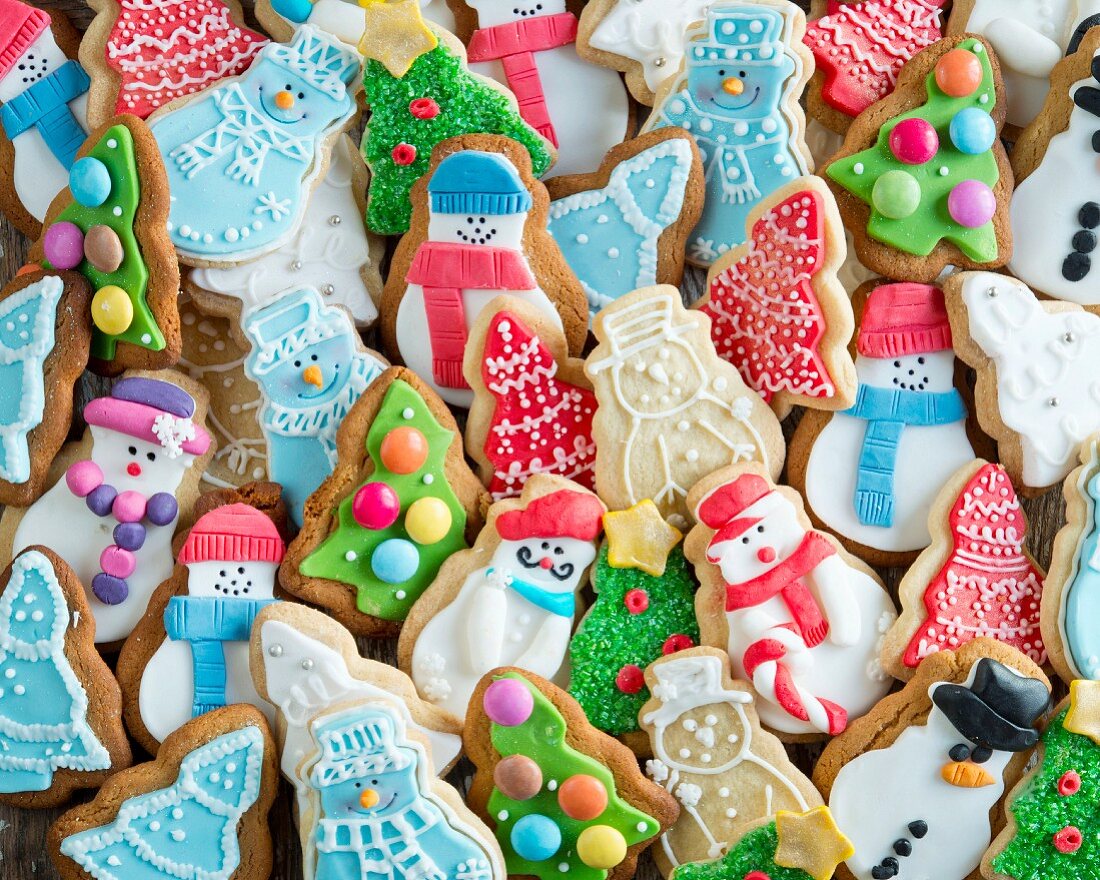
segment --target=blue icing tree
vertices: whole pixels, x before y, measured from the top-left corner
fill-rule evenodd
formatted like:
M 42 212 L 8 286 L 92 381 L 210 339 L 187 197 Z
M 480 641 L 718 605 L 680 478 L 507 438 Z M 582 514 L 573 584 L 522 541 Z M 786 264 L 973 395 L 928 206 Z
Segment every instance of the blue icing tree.
M 688 249 L 691 261 L 709 266 L 719 255 L 744 242 L 747 216 L 761 200 L 795 177 L 808 173 L 805 155 L 796 145 L 802 136 L 797 100 L 811 67 L 805 63 L 800 33 L 805 29 L 802 11 L 789 2 L 781 8 L 750 4 L 714 4 L 705 21 L 688 31 L 684 68 L 668 94 L 658 103 L 644 130 L 680 125 L 694 136 L 702 155 L 706 178 L 706 203 Z
M 357 106 L 351 90 L 360 73 L 359 55 L 337 39 L 307 25 L 298 30 L 291 45 L 269 43 L 242 77 L 208 89 L 158 120 L 151 128 L 165 161 L 172 197 L 168 231 L 183 260 L 249 259 L 277 248 L 298 229 L 308 201 L 311 177 L 322 164 L 328 137 L 350 119 Z
M 113 823 L 65 837 L 60 847 L 62 853 L 72 859 L 97 880 L 163 880 L 167 878 L 197 878 L 204 880 L 227 880 L 240 864 L 240 849 L 237 831 L 240 820 L 259 797 L 265 735 L 254 724 L 220 736 L 189 753 L 182 762 L 176 782 L 169 787 L 124 800 Z
M 13 483 L 25 483 L 30 477 L 30 458 L 27 435 L 42 422 L 45 402 L 43 365 L 45 360 L 54 349 L 57 308 L 64 291 L 64 283 L 60 277 L 50 275 L 42 278 L 20 289 L 0 302 L 0 478 Z
M 110 756 L 87 723 L 88 697 L 65 655 L 65 636 L 70 620 L 67 600 L 52 565 L 44 554 L 31 550 L 16 558 L 9 581 L 0 599 L 0 793 L 44 791 L 51 787 L 53 772 L 61 767 L 89 771 L 110 768 Z
M 326 305 L 316 288 L 302 288 L 285 294 L 271 304 L 251 310 L 242 317 L 242 326 L 254 346 L 244 364 L 247 375 L 260 386 L 265 402 L 260 421 L 268 447 L 269 478 L 281 484 L 292 518 L 301 526 L 304 501 L 332 473 L 337 461 L 335 437 L 338 426 L 369 384 L 383 372 L 385 365 L 360 345 L 360 337 L 347 311 Z
M 601 189 L 582 191 L 552 202 L 550 206 L 548 228 L 583 287 L 593 314 L 615 299 L 631 291 L 658 283 L 657 268 L 659 239 L 679 218 L 683 209 L 694 160 L 694 153 L 684 138 L 668 138 L 619 163 L 610 174 L 607 185 Z

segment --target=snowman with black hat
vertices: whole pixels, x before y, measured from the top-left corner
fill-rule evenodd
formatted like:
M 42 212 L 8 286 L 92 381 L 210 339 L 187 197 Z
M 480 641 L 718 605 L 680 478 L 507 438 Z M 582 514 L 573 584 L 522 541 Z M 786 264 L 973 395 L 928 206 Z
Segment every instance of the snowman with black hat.
M 1045 683 L 1024 676 L 988 656 L 975 662 L 965 684 L 937 682 L 928 689 L 932 705 L 925 724 L 909 726 L 889 747 L 863 753 L 845 765 L 835 777 L 828 805 L 839 827 L 850 837 L 856 852 L 845 863 L 858 880 L 962 880 L 975 870 L 991 841 L 990 812 L 1004 792 L 1004 772 L 1015 754 L 1032 749 L 1039 740 L 1036 722 L 1051 704 Z

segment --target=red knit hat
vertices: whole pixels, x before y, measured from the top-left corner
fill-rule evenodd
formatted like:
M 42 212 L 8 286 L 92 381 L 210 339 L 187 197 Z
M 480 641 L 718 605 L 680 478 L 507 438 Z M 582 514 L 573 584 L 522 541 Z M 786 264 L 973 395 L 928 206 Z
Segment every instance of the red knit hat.
M 876 358 L 891 358 L 915 354 L 932 353 L 952 348 L 951 332 L 943 291 L 931 285 L 907 282 L 879 286 L 873 290 L 868 298 L 863 312 L 857 346 L 860 354 Z
M 592 493 L 562 489 L 534 500 L 521 510 L 511 510 L 499 516 L 496 521 L 497 531 L 503 539 L 514 541 L 538 537 L 553 538 L 571 538 L 587 541 L 594 541 L 601 532 L 602 517 L 605 512 L 604 506 Z
M 8 74 L 38 36 L 51 26 L 51 18 L 44 10 L 38 9 L 16 0 L 0 0 L 0 59 L 0 78 Z
M 194 524 L 177 560 L 182 565 L 208 561 L 281 563 L 284 555 L 285 545 L 273 522 L 261 512 L 246 504 L 238 503 L 218 508 L 204 515 Z
M 703 499 L 696 512 L 697 519 L 705 525 L 718 531 L 710 541 L 710 546 L 733 539 L 760 521 L 760 517 L 742 517 L 744 512 L 771 493 L 772 489 L 767 480 L 757 474 L 745 473 L 733 481 L 720 486 Z

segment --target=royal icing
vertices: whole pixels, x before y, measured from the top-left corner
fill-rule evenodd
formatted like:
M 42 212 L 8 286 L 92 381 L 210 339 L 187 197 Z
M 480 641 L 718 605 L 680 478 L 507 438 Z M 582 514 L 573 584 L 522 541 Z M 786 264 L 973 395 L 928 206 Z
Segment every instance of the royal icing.
M 253 346 L 244 364 L 246 374 L 259 386 L 265 402 L 259 417 L 268 448 L 268 474 L 272 480 L 281 484 L 292 519 L 300 525 L 306 500 L 332 472 L 337 462 L 336 431 L 343 419 L 372 381 L 382 374 L 386 366 L 373 352 L 363 349 L 353 321 L 344 309 L 326 304 L 317 289 L 305 287 L 284 294 L 268 304 L 255 307 L 242 314 L 242 327 Z
M 0 673 L 3 683 L 0 693 L 0 794 L 46 791 L 52 785 L 54 772 L 60 769 L 87 771 L 110 769 L 112 758 L 88 723 L 88 692 L 74 671 L 66 651 L 66 637 L 71 619 L 67 600 L 50 559 L 34 549 L 18 556 L 13 563 L 10 577 L 0 598 Z
M 123 800 L 113 822 L 65 837 L 60 844 L 61 853 L 75 862 L 95 880 L 114 880 L 124 877 L 144 876 L 154 878 L 201 877 L 205 880 L 230 880 L 241 863 L 240 821 L 260 797 L 265 735 L 258 727 L 250 725 L 222 735 L 186 754 L 180 766 L 178 776 L 173 785 Z
M 293 239 L 301 226 L 312 189 L 327 160 L 334 137 L 356 113 L 355 86 L 361 60 L 351 48 L 306 24 L 296 32 L 292 44 L 267 44 L 244 74 L 210 88 L 153 119 L 151 127 L 163 157 L 172 195 L 168 232 L 183 263 L 244 262 L 278 249 Z
M 623 160 L 611 171 L 607 185 L 599 189 L 581 191 L 551 202 L 548 228 L 584 289 L 593 314 L 613 300 L 636 289 L 658 283 L 660 241 L 667 230 L 678 222 L 683 211 L 695 162 L 694 153 L 685 138 L 669 138 Z
M 1097 500 L 1100 495 L 1100 448 L 1096 439 L 1089 438 L 1082 453 L 1082 464 L 1074 488 L 1084 507 L 1083 517 L 1076 525 L 1079 531 L 1069 559 L 1070 568 L 1061 587 L 1058 610 L 1058 629 L 1065 662 L 1074 678 L 1100 679 L 1100 649 L 1093 620 L 1100 584 L 1100 521 L 1097 516 Z
M 779 5 L 725 4 L 710 7 L 706 20 L 686 31 L 684 67 L 676 80 L 664 88 L 644 131 L 679 125 L 694 135 L 706 170 L 707 196 L 701 218 L 692 235 L 688 254 L 691 261 L 705 266 L 744 240 L 746 218 L 755 205 L 778 187 L 809 171 L 802 135 L 804 120 L 796 101 L 813 66 L 806 63 L 800 41 L 805 24 L 804 15 L 792 2 Z

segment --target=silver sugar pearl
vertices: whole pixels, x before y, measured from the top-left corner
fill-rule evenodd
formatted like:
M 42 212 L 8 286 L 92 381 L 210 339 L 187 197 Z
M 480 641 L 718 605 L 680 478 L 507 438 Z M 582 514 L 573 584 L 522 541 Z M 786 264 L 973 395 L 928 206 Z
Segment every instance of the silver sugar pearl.
M 987 290 L 987 296 L 990 298 L 994 298 L 998 296 L 998 292 L 996 287 L 990 286 Z
M 342 222 L 342 218 L 338 215 L 331 215 L 328 221 L 331 226 L 338 226 Z
M 274 644 L 269 647 L 268 651 L 269 655 L 276 658 L 282 656 L 283 652 L 283 647 L 279 644 Z
M 667 59 L 662 56 L 660 56 L 654 59 L 653 63 L 656 68 L 663 68 L 667 63 Z
M 1060 405 L 1060 401 L 1058 397 L 1052 397 L 1048 399 L 1047 404 L 1050 407 L 1057 407 Z
M 330 283 L 323 286 L 322 289 L 322 293 L 327 296 L 331 296 L 335 293 L 335 289 L 334 285 Z
M 1063 341 L 1068 344 L 1069 343 L 1073 343 L 1075 340 L 1075 336 L 1073 332 L 1066 332 L 1063 336 Z
M 302 660 L 300 665 L 303 670 L 308 671 L 312 669 L 314 664 L 312 659 L 307 658 Z
M 301 260 L 294 260 L 291 264 L 292 270 L 297 271 L 301 270 L 303 265 Z

